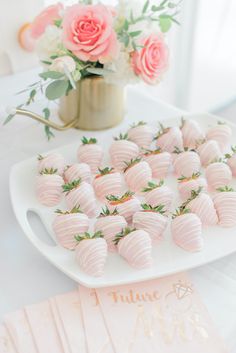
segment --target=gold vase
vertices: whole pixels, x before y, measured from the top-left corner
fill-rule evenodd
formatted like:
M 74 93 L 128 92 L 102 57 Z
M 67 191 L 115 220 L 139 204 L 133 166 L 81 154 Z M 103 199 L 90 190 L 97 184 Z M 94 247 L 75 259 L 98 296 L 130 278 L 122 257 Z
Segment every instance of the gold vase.
M 59 104 L 59 117 L 65 123 L 63 126 L 47 120 L 35 113 L 24 109 L 16 109 L 16 113 L 22 115 L 26 115 L 36 120 L 57 130 L 62 131 L 72 127 L 84 130 L 100 130 L 112 127 L 116 125 L 122 121 L 124 117 L 125 107 L 125 95 L 123 86 L 106 83 L 103 77 L 93 76 L 81 80 L 77 82 L 75 90 L 71 90 L 68 95 L 61 98 Z

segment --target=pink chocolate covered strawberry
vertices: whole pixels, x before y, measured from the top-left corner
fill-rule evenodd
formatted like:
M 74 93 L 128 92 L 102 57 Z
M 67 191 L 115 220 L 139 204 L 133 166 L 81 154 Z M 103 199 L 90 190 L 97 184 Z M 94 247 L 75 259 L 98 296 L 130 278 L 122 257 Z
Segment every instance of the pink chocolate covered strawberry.
M 63 156 L 61 154 L 57 153 L 51 153 L 45 156 L 39 155 L 38 158 L 38 171 L 40 174 L 43 170 L 47 169 L 48 170 L 52 170 L 50 169 L 56 170 L 56 174 L 62 175 L 65 167 L 65 160 Z
M 67 167 L 64 173 L 64 179 L 66 183 L 70 183 L 74 181 L 75 180 L 80 179 L 89 183 L 91 183 L 92 176 L 91 174 L 91 170 L 88 164 L 84 163 L 76 163 Z
M 176 147 L 180 149 L 183 149 L 183 143 L 182 134 L 179 128 L 180 127 L 169 127 L 165 128 L 161 123 L 160 125 L 160 130 L 155 138 L 156 140 L 156 145 L 157 147 L 162 149 L 162 151 L 166 151 L 170 153 L 172 153 L 175 148 Z
M 59 204 L 61 200 L 62 196 L 62 187 L 64 182 L 62 177 L 60 175 L 56 174 L 58 170 L 50 169 L 44 169 L 46 170 L 42 170 L 39 176 L 37 176 L 36 183 L 36 196 L 39 202 L 45 206 L 51 207 Z
M 134 226 L 136 229 L 145 230 L 150 236 L 153 241 L 160 240 L 162 239 L 163 232 L 164 232 L 168 224 L 168 219 L 165 215 L 164 205 L 159 205 L 152 207 L 151 205 L 143 204 L 142 205 L 142 210 L 135 213 L 133 217 L 133 222 Z
M 128 162 L 126 162 L 126 167 L 124 170 L 124 177 L 129 189 L 132 191 L 137 192 L 141 191 L 146 184 L 152 179 L 152 173 L 151 169 L 149 165 L 146 161 L 142 161 L 141 158 L 135 158 L 137 159 L 133 159 Z
M 93 183 L 94 190 L 97 197 L 101 200 L 105 200 L 106 196 L 111 194 L 120 195 L 120 194 L 122 190 L 122 178 L 120 173 L 119 172 L 115 172 L 113 168 L 105 167 L 107 168 L 102 169 L 98 169 L 99 173 L 95 176 Z
M 129 191 L 122 195 L 123 196 L 118 196 L 110 195 L 106 197 L 108 201 L 108 207 L 111 211 L 115 209 L 116 208 L 119 214 L 125 218 L 127 222 L 131 222 L 133 217 L 134 213 L 140 210 L 141 208 L 140 202 L 138 198 L 136 198 L 132 192 Z
M 203 192 L 201 192 L 201 187 L 196 191 L 192 191 L 190 198 L 183 204 L 188 209 L 199 217 L 201 221 L 203 226 L 213 226 L 217 224 L 218 222 L 218 217 L 215 209 L 214 204 L 211 198 L 207 193 Z
M 170 153 L 168 152 L 164 152 L 159 148 L 158 148 L 154 150 L 145 150 L 143 154 L 145 160 L 149 165 L 152 171 L 152 176 L 155 178 L 162 179 L 166 177 L 171 167 L 172 163 L 172 157 Z
M 94 217 L 96 212 L 96 201 L 94 192 L 92 187 L 89 183 L 85 182 L 84 182 L 80 179 L 76 180 L 75 179 L 72 183 L 64 184 L 63 186 L 63 190 L 66 194 L 65 198 L 68 208 L 71 209 L 74 207 L 80 207 L 82 211 L 83 212 L 89 217 Z
M 184 147 L 193 148 L 195 148 L 197 143 L 197 141 L 202 140 L 204 137 L 204 135 L 197 121 L 196 121 L 192 119 L 186 119 L 182 118 L 181 121 L 181 127 L 180 127 L 182 134 Z
M 220 187 L 222 187 L 226 185 L 229 185 L 232 180 L 232 173 L 230 167 L 221 159 L 214 161 L 207 166 L 205 172 L 206 177 L 208 185 L 212 190 L 214 190 Z
M 150 126 L 148 126 L 146 122 L 141 121 L 136 124 L 131 125 L 131 127 L 128 131 L 128 136 L 129 140 L 134 142 L 135 143 L 141 148 L 149 148 L 153 140 L 154 135 L 153 130 Z
M 81 211 L 79 207 L 75 207 L 70 211 L 66 211 L 56 210 L 57 215 L 53 222 L 52 227 L 57 239 L 58 243 L 62 246 L 68 249 L 73 250 L 77 243 L 75 239 L 75 235 L 87 232 L 89 228 L 89 220 L 87 216 Z
M 189 177 L 194 173 L 200 172 L 199 171 L 201 167 L 201 162 L 198 154 L 193 150 L 188 150 L 187 148 L 183 150 L 181 150 L 177 148 L 172 152 L 174 152 L 173 161 L 173 165 L 175 173 L 178 177 L 182 175 Z
M 206 136 L 208 140 L 213 140 L 217 141 L 221 149 L 221 151 L 225 151 L 225 150 L 229 145 L 232 134 L 232 131 L 230 126 L 223 122 L 221 122 L 219 121 L 217 125 L 209 128 L 207 132 Z
M 115 169 L 122 171 L 125 167 L 126 166 L 125 162 L 127 162 L 138 157 L 139 153 L 139 149 L 138 145 L 128 139 L 128 134 L 120 134 L 119 137 L 115 137 L 113 142 L 110 147 L 109 152 L 112 164 Z
M 152 206 L 153 207 L 157 205 L 163 205 L 165 209 L 168 212 L 170 210 L 172 203 L 174 195 L 172 191 L 167 186 L 163 185 L 165 181 L 161 180 L 158 184 L 154 182 L 149 182 L 147 186 L 143 189 L 144 195 L 145 203 Z
M 235 190 L 230 187 L 226 186 L 218 189 L 218 193 L 214 195 L 213 200 L 218 215 L 219 221 L 219 225 L 223 227 L 232 227 L 236 226 L 236 194 Z
M 218 142 L 214 140 L 210 140 L 206 141 L 204 140 L 199 142 L 197 149 L 201 162 L 201 163 L 203 166 L 207 166 L 212 160 L 219 159 L 221 156 L 222 155 Z
M 87 233 L 77 235 L 75 238 L 77 242 L 76 251 L 76 260 L 83 271 L 89 275 L 95 277 L 99 277 L 103 275 L 106 261 L 107 257 L 107 244 L 101 232 L 97 232 L 93 234 L 91 234 Z
M 149 235 L 146 231 L 142 230 L 138 230 L 129 228 L 125 228 L 124 230 L 116 235 L 115 242 L 117 246 L 119 254 L 127 261 L 130 266 L 135 268 L 139 270 L 151 267 L 152 261 L 152 257 L 151 253 L 152 249 L 151 239 Z
M 231 146 L 231 153 L 227 153 L 225 156 L 225 157 L 227 161 L 227 163 L 231 169 L 232 173 L 233 176 L 236 177 L 236 146 Z
M 207 182 L 205 178 L 201 177 L 201 173 L 199 172 L 195 173 L 193 173 L 190 177 L 182 176 L 178 178 L 178 190 L 182 199 L 186 201 L 191 195 L 191 191 L 197 191 L 201 186 L 201 190 L 204 192 L 208 191 L 207 190 Z
M 110 211 L 107 207 L 103 209 L 94 225 L 95 232 L 100 231 L 104 235 L 104 239 L 105 239 L 108 245 L 108 250 L 111 251 L 116 251 L 116 247 L 114 243 L 115 235 L 120 232 L 121 232 L 123 228 L 127 227 L 127 223 L 124 217 L 120 215 L 119 214 L 116 208 L 114 211 Z
M 202 224 L 200 219 L 195 213 L 190 213 L 189 209 L 184 208 L 180 207 L 180 209 L 176 211 L 172 218 L 171 229 L 172 237 L 175 243 L 180 247 L 187 251 L 194 252 L 199 251 L 203 248 L 202 228 Z
M 88 139 L 84 136 L 81 141 L 82 141 L 82 143 L 79 147 L 78 152 L 78 157 L 79 161 L 83 163 L 87 163 L 90 166 L 92 173 L 96 173 L 97 170 L 100 166 L 102 162 L 103 156 L 103 152 L 102 147 L 97 144 L 97 139 L 93 138 Z

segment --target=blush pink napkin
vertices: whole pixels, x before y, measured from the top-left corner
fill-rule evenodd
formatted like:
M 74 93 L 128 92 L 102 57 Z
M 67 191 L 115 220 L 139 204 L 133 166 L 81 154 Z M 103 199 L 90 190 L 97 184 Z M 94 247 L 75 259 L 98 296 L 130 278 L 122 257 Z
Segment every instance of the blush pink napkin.
M 50 306 L 49 301 L 45 301 L 38 304 L 35 304 L 25 307 L 25 311 L 31 328 L 33 337 L 35 341 L 38 353 L 45 353 L 49 351 L 55 353 L 64 353 L 62 343 L 55 324 Z M 21 353 L 26 353 L 25 351 Z
M 70 349 L 71 353 L 87 353 L 86 346 L 86 342 L 83 324 L 81 306 L 78 291 L 73 291 L 73 292 L 57 296 L 54 298 L 55 302 L 64 330 Z
M 84 288 L 86 287 L 79 286 L 79 293 L 81 304 L 85 333 L 87 341 L 88 353 L 115 353 L 111 341 L 111 339 L 107 330 L 105 324 L 96 293 L 94 289 Z
M 154 353 L 197 353 L 201 352 L 208 353 L 225 353 L 226 351 L 221 340 L 215 330 L 208 314 L 190 280 L 185 274 L 179 274 L 171 277 L 140 283 L 118 287 L 102 288 L 96 290 L 102 310 L 108 331 L 109 331 L 116 353 Z
M 5 318 L 5 324 L 7 328 L 14 345 L 17 349 L 17 353 L 38 353 L 35 343 L 33 339 L 31 329 L 25 314 L 24 310 L 18 310 L 18 311 L 8 314 Z
M 9 333 L 6 328 L 5 325 L 0 325 L 0 352 L 3 353 L 15 353 L 17 352 L 15 348 L 12 340 L 9 334 Z

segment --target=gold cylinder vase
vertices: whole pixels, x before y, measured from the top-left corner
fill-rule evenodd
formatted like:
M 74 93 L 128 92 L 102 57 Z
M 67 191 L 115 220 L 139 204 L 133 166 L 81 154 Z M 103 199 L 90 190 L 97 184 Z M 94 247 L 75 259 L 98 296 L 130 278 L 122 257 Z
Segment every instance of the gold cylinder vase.
M 69 121 L 76 120 L 74 127 L 85 130 L 100 130 L 112 127 L 116 125 L 122 121 L 124 117 L 125 105 L 125 100 L 124 87 L 117 85 L 106 83 L 103 77 L 96 77 L 92 76 L 78 81 L 76 90 L 71 90 L 68 95 L 60 99 L 59 116 L 63 122 L 68 123 Z

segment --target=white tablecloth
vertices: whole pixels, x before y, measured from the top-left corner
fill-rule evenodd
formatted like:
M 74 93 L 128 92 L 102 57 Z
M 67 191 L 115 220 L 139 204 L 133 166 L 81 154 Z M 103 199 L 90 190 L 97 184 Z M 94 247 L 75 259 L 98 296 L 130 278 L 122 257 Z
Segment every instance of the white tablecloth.
M 23 234 L 14 216 L 10 201 L 8 187 L 8 181 L 10 169 L 13 164 L 36 154 L 76 140 L 78 135 L 75 129 L 62 133 L 57 132 L 56 137 L 50 143 L 46 141 L 42 126 L 32 120 L 18 116 L 13 122 L 6 126 L 0 126 L 0 247 L 0 319 L 2 319 L 5 313 L 15 310 L 27 304 L 43 300 L 49 297 L 75 288 L 76 284 L 53 266 L 38 253 Z M 200 268 L 190 271 L 194 285 L 199 291 L 220 333 L 229 345 L 231 353 L 236 352 L 236 253 L 221 260 Z M 22 102 L 22 97 L 13 94 L 36 80 L 37 69 L 10 77 L 0 78 L 0 110 L 9 105 L 14 106 Z M 169 117 L 181 113 L 180 110 L 163 103 L 159 102 L 158 116 Z M 135 104 L 142 105 L 142 94 Z M 1 116 L 0 124 L 4 120 Z M 129 95 L 132 96 L 132 88 Z M 140 116 L 136 119 L 144 119 Z

